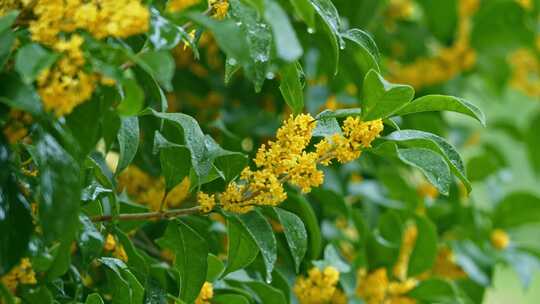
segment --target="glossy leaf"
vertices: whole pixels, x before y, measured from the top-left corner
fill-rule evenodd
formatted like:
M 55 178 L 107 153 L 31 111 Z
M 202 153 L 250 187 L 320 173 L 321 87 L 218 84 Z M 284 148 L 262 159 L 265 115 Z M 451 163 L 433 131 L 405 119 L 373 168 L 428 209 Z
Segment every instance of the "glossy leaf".
M 275 237 L 273 233 L 272 228 L 267 220 L 260 212 L 255 210 L 248 213 L 239 215 L 238 217 L 249 233 L 255 242 L 259 249 L 266 269 L 266 281 L 271 283 L 271 274 L 277 259 L 277 246 Z
M 364 120 L 370 120 L 380 118 L 386 118 L 390 116 L 412 100 L 414 96 L 414 90 L 411 86 L 398 84 L 393 84 L 385 80 L 379 73 L 374 70 L 370 70 L 366 75 L 363 84 L 362 115 Z
M 14 74 L 4 74 L 0 76 L 0 102 L 8 105 L 14 108 L 26 111 L 32 114 L 37 115 L 42 111 L 42 107 L 40 99 L 35 90 L 32 86 L 24 84 L 20 78 Z
M 292 109 L 294 114 L 302 112 L 304 106 L 304 102 L 303 87 L 300 79 L 302 74 L 302 72 L 298 63 L 291 63 L 286 65 L 282 68 L 280 72 L 281 78 L 280 86 L 279 88 L 281 93 L 287 104 Z
M 322 27 L 330 42 L 333 55 L 332 56 L 332 66 L 334 66 L 334 74 L 337 74 L 338 70 L 339 57 L 339 53 L 340 49 L 344 47 L 344 42 L 342 38 L 340 33 L 341 29 L 341 25 L 340 18 L 338 14 L 337 10 L 333 4 L 330 0 L 309 0 L 311 4 L 317 13 Z
M 483 125 L 485 125 L 485 117 L 481 110 L 471 103 L 461 98 L 443 95 L 426 95 L 421 97 L 420 97 L 409 103 L 393 114 L 398 115 L 406 115 L 414 113 L 436 111 L 450 111 L 460 113 L 471 117 L 477 120 Z
M 288 62 L 292 62 L 298 59 L 302 54 L 303 50 L 297 38 L 294 30 L 285 11 L 280 6 L 277 1 L 271 0 L 267 0 L 264 14 L 264 18 L 270 26 L 272 30 L 275 47 L 278 57 Z
M 228 233 L 228 253 L 227 264 L 222 274 L 224 276 L 229 273 L 245 267 L 252 263 L 258 255 L 259 251 L 257 244 L 249 232 L 239 219 L 235 216 L 229 216 L 227 221 Z
M 15 59 L 15 69 L 21 76 L 23 81 L 28 84 L 32 83 L 42 71 L 52 65 L 59 56 L 47 50 L 40 45 L 33 42 L 32 44 L 28 44 L 18 50 Z
M 283 227 L 285 236 L 296 267 L 296 271 L 298 272 L 301 263 L 306 253 L 307 249 L 307 233 L 304 225 L 302 221 L 298 216 L 291 212 L 284 210 L 280 208 L 273 208 L 276 216 Z
M 174 60 L 172 56 L 169 52 L 163 51 L 150 51 L 141 54 L 135 57 L 136 63 L 154 78 L 166 91 L 172 91 L 172 78 L 174 74 L 175 68 L 175 64 Z
M 120 150 L 120 155 L 118 163 L 116 170 L 116 174 L 118 174 L 128 166 L 132 161 L 135 156 L 138 149 L 139 143 L 139 122 L 137 117 L 133 116 L 134 117 L 125 117 L 121 118 L 121 125 L 117 136 Z
M 206 278 L 207 268 L 207 264 L 208 246 L 206 242 L 198 233 L 181 221 L 177 220 L 169 223 L 163 237 L 158 240 L 158 244 L 163 247 L 171 249 L 175 254 L 174 268 L 180 273 L 179 291 L 181 299 L 187 302 L 194 301 L 198 294 Z

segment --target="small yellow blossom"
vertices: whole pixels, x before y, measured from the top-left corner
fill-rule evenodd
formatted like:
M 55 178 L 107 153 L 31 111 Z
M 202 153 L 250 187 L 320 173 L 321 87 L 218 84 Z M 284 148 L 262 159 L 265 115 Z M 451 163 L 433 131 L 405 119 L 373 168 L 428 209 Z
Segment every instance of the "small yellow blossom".
M 540 61 L 531 49 L 522 48 L 517 50 L 510 54 L 508 61 L 512 70 L 510 80 L 510 86 L 519 91 L 533 98 L 540 99 Z
M 215 195 L 209 195 L 203 192 L 199 192 L 197 195 L 197 200 L 200 206 L 201 206 L 201 210 L 203 213 L 207 213 L 211 211 L 212 211 L 215 206 L 216 202 L 215 201 Z
M 311 268 L 308 272 L 308 277 L 299 277 L 294 285 L 293 290 L 298 299 L 301 304 L 319 304 L 328 303 L 332 298 L 337 290 L 336 286 L 339 280 L 339 272 L 334 267 L 328 266 L 322 272 L 318 267 Z
M 116 245 L 116 241 L 113 235 L 111 234 L 107 234 L 106 239 L 104 245 L 104 250 L 107 251 L 112 251 L 115 249 Z
M 152 210 L 156 211 L 160 209 L 164 196 L 167 195 L 164 202 L 164 208 L 176 208 L 186 199 L 189 194 L 189 189 L 191 184 L 188 177 L 184 178 L 181 183 L 177 185 L 166 194 L 165 191 L 165 181 L 163 177 L 157 178 L 152 177 L 134 165 L 131 165 L 122 172 L 118 178 L 118 189 L 121 191 L 125 189 L 128 195 L 133 198 L 136 202 L 146 205 Z
M 445 246 L 438 250 L 437 256 L 431 272 L 433 276 L 440 277 L 448 279 L 461 279 L 467 277 L 467 275 L 460 266 L 456 264 L 454 255 L 451 249 Z
M 505 231 L 501 229 L 494 229 L 491 233 L 490 240 L 491 238 L 491 244 L 498 250 L 503 250 L 507 248 L 509 246 L 510 242 L 510 238 L 506 231 Z
M 418 234 L 418 230 L 416 225 L 412 224 L 407 226 L 403 234 L 402 238 L 402 242 L 398 258 L 396 264 L 394 265 L 393 272 L 394 276 L 403 281 L 407 278 L 408 265 L 410 257 L 415 246 Z
M 200 292 L 196 300 L 195 299 L 195 304 L 210 304 L 213 297 L 213 287 L 212 283 L 208 282 L 205 282 L 202 287 Z
M 530 0 L 515 0 L 518 4 L 526 10 L 528 10 L 532 9 L 533 5 L 532 1 Z
M 113 256 L 125 262 L 129 261 L 128 260 L 128 256 L 123 246 L 124 245 L 119 245 L 114 249 Z
M 27 258 L 22 258 L 18 266 L 16 266 L 7 273 L 0 278 L 1 283 L 11 291 L 14 292 L 19 284 L 35 284 L 37 283 L 33 269 L 30 260 Z
M 167 10 L 171 11 L 172 12 L 179 12 L 184 10 L 200 2 L 200 0 L 172 0 L 168 2 L 167 6 Z
M 229 5 L 228 0 L 208 0 L 209 5 L 212 9 L 212 17 L 219 20 L 224 19 L 228 11 Z
M 10 144 L 15 144 L 21 142 L 28 134 L 28 130 L 27 126 L 32 123 L 33 120 L 31 115 L 23 111 L 12 108 L 8 115 L 8 120 L 2 130 L 7 139 Z
M 414 279 L 407 279 L 403 281 L 390 281 L 387 275 L 386 268 L 379 268 L 369 273 L 364 269 L 360 269 L 358 272 L 358 284 L 356 290 L 357 294 L 368 304 L 413 304 L 417 301 L 404 295 L 417 286 L 417 281 Z
M 390 60 L 388 64 L 389 73 L 388 77 L 391 82 L 408 83 L 418 89 L 423 87 L 440 83 L 451 79 L 463 71 L 471 69 L 476 62 L 476 54 L 474 50 L 470 45 L 471 19 L 479 7 L 479 0 L 460 0 L 458 4 L 458 20 L 456 37 L 452 45 L 447 47 L 442 46 L 434 49 L 433 55 L 429 57 L 421 57 L 408 64 L 402 64 L 394 60 Z

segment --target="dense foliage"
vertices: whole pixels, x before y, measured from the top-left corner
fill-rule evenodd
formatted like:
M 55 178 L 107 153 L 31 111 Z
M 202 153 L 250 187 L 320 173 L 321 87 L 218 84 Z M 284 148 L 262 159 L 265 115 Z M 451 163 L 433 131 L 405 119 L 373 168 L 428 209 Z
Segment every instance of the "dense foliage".
M 540 39 L 540 0 L 524 0 L 207 0 L 2 0 L 0 8 L 0 303 L 234 303 L 366 303 L 370 304 L 449 303 L 482 303 L 498 264 L 515 268 L 525 288 L 540 265 L 540 245 L 526 236 L 540 232 Z

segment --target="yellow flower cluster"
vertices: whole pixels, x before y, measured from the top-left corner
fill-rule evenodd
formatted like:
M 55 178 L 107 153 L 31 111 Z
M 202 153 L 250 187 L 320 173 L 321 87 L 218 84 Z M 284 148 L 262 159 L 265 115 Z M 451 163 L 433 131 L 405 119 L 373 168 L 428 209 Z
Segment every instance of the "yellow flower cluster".
M 4 134 L 10 144 L 14 144 L 19 142 L 23 139 L 28 135 L 28 131 L 27 126 L 32 123 L 32 117 L 30 114 L 23 111 L 11 108 L 8 116 L 8 120 L 3 129 Z
M 515 89 L 531 97 L 540 99 L 540 61 L 533 51 L 523 48 L 515 51 L 509 56 L 508 60 L 511 66 L 512 70 L 510 81 L 510 85 Z M 539 49 L 540 51 L 540 44 Z
M 228 0 L 208 0 L 209 6 L 211 7 L 212 11 L 212 17 L 219 20 L 224 19 L 228 11 L 229 5 Z
M 141 204 L 146 205 L 152 210 L 157 211 L 160 207 L 165 195 L 167 195 L 164 202 L 163 201 L 164 208 L 174 208 L 179 206 L 189 194 L 190 182 L 189 178 L 184 178 L 181 183 L 176 186 L 166 194 L 165 191 L 165 182 L 163 176 L 157 179 L 152 177 L 133 164 L 121 173 L 118 179 L 118 187 L 120 191 L 125 189 L 128 195 Z
M 408 279 L 404 281 L 390 281 L 388 277 L 386 268 L 379 268 L 369 273 L 364 269 L 360 269 L 357 276 L 358 284 L 356 290 L 357 294 L 368 304 L 412 304 L 416 303 L 416 300 L 404 295 L 417 286 L 417 281 L 414 279 Z
M 316 267 L 309 269 L 307 277 L 300 276 L 295 283 L 293 290 L 298 299 L 300 304 L 315 304 L 338 303 L 333 301 L 333 299 L 339 301 L 343 298 L 341 293 L 334 298 L 334 294 L 338 291 L 336 287 L 339 280 L 339 273 L 336 268 L 329 266 L 322 271 Z
M 215 195 L 209 195 L 203 192 L 198 192 L 197 196 L 197 200 L 199 203 L 201 207 L 201 211 L 204 213 L 208 213 L 208 212 L 212 211 L 215 206 L 216 202 L 215 201 Z
M 30 260 L 27 258 L 23 258 L 17 266 L 10 270 L 7 274 L 3 275 L 0 279 L 1 283 L 11 291 L 14 292 L 19 284 L 35 284 L 37 283 L 33 269 Z
M 287 198 L 282 183 L 287 182 L 298 187 L 305 193 L 322 184 L 324 177 L 323 172 L 317 169 L 318 164 L 327 165 L 334 159 L 343 163 L 351 161 L 359 157 L 361 153 L 361 149 L 370 147 L 371 143 L 383 130 L 383 125 L 381 119 L 366 122 L 362 122 L 359 118 L 349 117 L 343 122 L 343 135 L 337 134 L 322 140 L 315 146 L 315 151 L 311 152 L 305 151 L 311 140 L 313 131 L 316 126 L 316 121 L 310 114 L 300 114 L 295 117 L 291 116 L 277 132 L 275 140 L 262 145 L 257 152 L 254 160 L 257 170 L 253 170 L 247 167 L 242 171 L 239 182 L 232 182 L 228 184 L 225 191 L 218 196 L 221 207 L 228 212 L 243 213 L 250 211 L 254 205 L 263 205 L 276 206 Z M 199 201 L 204 210 L 208 210 L 207 196 L 200 196 L 203 200 Z
M 506 231 L 505 231 L 501 229 L 494 229 L 491 233 L 490 239 L 491 241 L 492 246 L 498 250 L 503 250 L 507 248 L 509 246 L 510 242 L 510 238 Z
M 195 299 L 195 304 L 209 304 L 212 302 L 210 301 L 213 297 L 213 285 L 209 282 L 205 282 L 203 285 L 201 290 L 196 300 Z
M 46 45 L 63 55 L 53 67 L 42 72 L 38 79 L 38 90 L 46 110 L 52 111 L 58 116 L 68 114 L 78 105 L 90 98 L 100 77 L 95 74 L 84 71 L 85 61 L 82 48 L 85 39 L 74 33 L 68 39 L 61 33 L 72 33 L 80 29 L 87 31 L 97 38 L 113 37 L 124 38 L 136 34 L 147 32 L 149 25 L 149 10 L 138 0 L 36 0 L 33 9 L 35 19 L 30 21 L 29 28 L 32 40 Z
M 399 255 L 396 264 L 394 265 L 393 272 L 394 276 L 400 280 L 404 281 L 407 277 L 408 265 L 410 257 L 415 246 L 418 234 L 418 230 L 416 225 L 412 224 L 407 226 L 403 234 L 402 239 L 402 243 L 400 249 Z
M 135 34 L 143 33 L 147 31 L 149 26 L 149 12 L 147 8 L 141 4 L 139 0 L 92 0 L 88 1 L 78 0 L 38 0 L 33 11 L 37 18 L 30 23 L 30 31 L 32 35 L 32 39 L 47 45 L 53 45 L 58 39 L 60 32 L 71 33 L 78 29 L 82 29 L 88 31 L 95 37 L 99 39 L 104 38 L 108 36 L 121 38 L 125 38 Z
M 426 58 L 420 58 L 409 64 L 402 64 L 394 60 L 388 61 L 389 80 L 393 82 L 406 83 L 410 84 L 417 89 L 427 86 L 437 84 L 448 80 L 454 77 L 462 71 L 468 70 L 473 67 L 476 61 L 476 54 L 470 45 L 471 19 L 478 8 L 479 4 L 479 0 L 459 0 L 458 28 L 456 38 L 451 46 L 447 47 L 442 47 L 437 50 L 434 56 Z
M 171 0 L 173 1 L 169 1 L 167 5 L 167 9 L 172 12 L 177 12 L 182 11 L 200 2 L 200 0 Z
M 82 68 L 85 62 L 84 56 L 80 48 L 84 41 L 82 37 L 78 35 L 72 35 L 69 40 L 60 40 L 53 44 L 53 48 L 64 55 L 55 65 L 52 69 L 45 69 L 39 76 L 37 80 L 39 94 L 47 111 L 52 111 L 58 116 L 70 113 L 75 107 L 90 98 L 94 90 L 97 77 L 96 75 L 84 72 Z
M 515 0 L 518 4 L 526 10 L 529 10 L 533 8 L 533 4 L 531 0 Z
M 390 0 L 388 5 L 385 11 L 385 17 L 391 21 L 401 19 L 407 19 L 411 17 L 414 11 L 414 6 L 413 1 L 409 0 Z
M 466 278 L 467 275 L 460 266 L 455 263 L 455 257 L 451 249 L 445 246 L 439 249 L 437 255 L 433 268 L 432 267 L 431 273 L 433 276 L 440 277 L 453 280 L 458 279 Z
M 129 261 L 128 260 L 128 257 L 122 244 L 118 244 L 118 242 L 115 237 L 111 234 L 108 234 L 105 241 L 104 246 L 104 250 L 108 252 L 112 252 L 113 256 L 125 262 Z

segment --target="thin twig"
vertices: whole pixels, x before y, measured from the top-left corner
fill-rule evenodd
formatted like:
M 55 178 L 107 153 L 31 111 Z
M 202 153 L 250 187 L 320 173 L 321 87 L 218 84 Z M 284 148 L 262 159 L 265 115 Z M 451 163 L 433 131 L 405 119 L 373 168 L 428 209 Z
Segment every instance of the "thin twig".
M 94 222 L 113 221 L 117 220 L 122 221 L 134 221 L 138 220 L 161 219 L 169 219 L 178 217 L 184 215 L 195 214 L 200 212 L 200 206 L 191 207 L 191 208 L 167 210 L 162 212 L 156 211 L 157 212 L 134 213 L 130 214 L 108 215 L 104 215 L 93 217 L 92 220 Z

